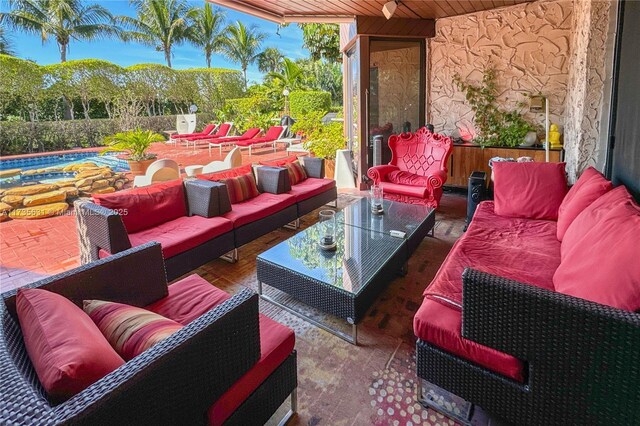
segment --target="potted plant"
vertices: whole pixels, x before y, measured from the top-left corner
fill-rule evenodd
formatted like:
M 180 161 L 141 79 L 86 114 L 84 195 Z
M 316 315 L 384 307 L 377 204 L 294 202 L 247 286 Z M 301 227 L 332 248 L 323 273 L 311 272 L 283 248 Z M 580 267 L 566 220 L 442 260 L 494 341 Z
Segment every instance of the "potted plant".
M 144 174 L 149 166 L 157 158 L 156 154 L 146 153 L 152 143 L 165 141 L 163 136 L 150 130 L 146 131 L 139 129 L 123 132 L 104 138 L 107 147 L 101 152 L 101 156 L 108 152 L 125 151 L 129 154 L 126 159 L 129 165 L 132 175 L 140 175 Z
M 327 178 L 334 179 L 336 151 L 345 148 L 345 141 L 342 122 L 332 122 L 325 125 L 321 125 L 315 132 L 311 133 L 303 144 L 304 148 L 312 152 L 315 156 L 320 157 L 325 159 L 325 173 Z

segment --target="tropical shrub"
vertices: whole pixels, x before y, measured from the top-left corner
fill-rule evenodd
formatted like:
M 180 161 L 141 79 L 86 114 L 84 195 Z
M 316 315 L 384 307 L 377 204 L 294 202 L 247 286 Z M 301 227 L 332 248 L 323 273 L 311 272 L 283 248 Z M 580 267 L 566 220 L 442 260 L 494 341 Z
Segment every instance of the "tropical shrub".
M 320 91 L 292 91 L 289 96 L 289 100 L 291 116 L 295 119 L 302 117 L 311 112 L 320 111 L 325 113 L 329 111 L 331 107 L 331 93 Z
M 226 121 L 233 121 L 236 129 L 238 133 L 242 133 L 249 128 L 254 127 L 259 127 L 264 129 L 265 122 L 268 122 L 276 116 L 276 112 L 273 109 L 272 103 L 268 98 L 258 95 L 244 98 L 232 99 L 228 99 L 225 104 L 225 108 L 222 111 L 227 117 Z
M 139 128 L 129 131 L 116 133 L 115 135 L 105 137 L 104 140 L 106 147 L 101 153 L 101 155 L 112 152 L 118 152 L 125 151 L 129 153 L 128 159 L 135 161 L 141 161 L 156 158 L 156 155 L 147 153 L 147 151 L 153 143 L 166 140 L 161 134 L 148 130 L 143 130 Z
M 329 122 L 331 123 L 321 125 L 314 133 L 310 134 L 303 144 L 304 148 L 310 151 L 316 156 L 330 160 L 334 160 L 336 157 L 336 151 L 345 148 L 346 141 L 344 135 L 343 126 L 343 122 Z

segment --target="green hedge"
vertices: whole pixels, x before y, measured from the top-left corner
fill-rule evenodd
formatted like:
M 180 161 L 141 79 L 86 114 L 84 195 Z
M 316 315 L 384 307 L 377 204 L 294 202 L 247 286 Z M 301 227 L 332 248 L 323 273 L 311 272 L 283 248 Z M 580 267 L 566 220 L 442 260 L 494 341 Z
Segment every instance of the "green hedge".
M 63 150 L 79 147 L 91 147 L 103 145 L 103 137 L 126 130 L 119 119 L 98 119 L 82 120 L 75 120 L 40 122 L 0 122 L 0 155 L 11 155 L 36 152 L 45 152 Z M 158 132 L 176 128 L 176 115 L 168 116 L 135 117 L 135 122 L 130 124 L 143 129 Z M 202 128 L 207 123 L 213 120 L 214 116 L 210 114 L 197 114 L 198 128 Z
M 311 112 L 317 111 L 328 112 L 331 108 L 332 103 L 331 100 L 331 95 L 329 92 L 319 91 L 292 91 L 289 98 L 291 116 L 295 119 L 302 117 Z

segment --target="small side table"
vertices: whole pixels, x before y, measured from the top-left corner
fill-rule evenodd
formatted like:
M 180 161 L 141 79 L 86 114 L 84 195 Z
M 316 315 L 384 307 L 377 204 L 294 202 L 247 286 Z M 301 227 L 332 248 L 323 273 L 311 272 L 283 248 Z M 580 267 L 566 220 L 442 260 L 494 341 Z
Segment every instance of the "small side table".
M 187 176 L 192 178 L 197 176 L 197 175 L 201 174 L 204 166 L 202 165 L 192 165 L 188 166 L 185 166 L 185 172 Z

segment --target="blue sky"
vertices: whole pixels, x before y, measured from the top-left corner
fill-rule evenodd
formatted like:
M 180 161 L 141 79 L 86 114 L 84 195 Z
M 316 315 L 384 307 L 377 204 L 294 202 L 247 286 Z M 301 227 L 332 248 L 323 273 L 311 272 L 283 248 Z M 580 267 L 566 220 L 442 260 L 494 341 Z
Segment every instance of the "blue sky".
M 93 58 L 107 60 L 122 66 L 127 66 L 140 63 L 158 63 L 165 64 L 163 52 L 156 52 L 153 48 L 134 43 L 124 43 L 116 39 L 88 42 L 72 40 L 66 60 Z M 296 25 L 292 24 L 276 33 L 278 26 L 274 23 L 228 9 L 224 9 L 229 23 L 240 20 L 247 25 L 256 24 L 267 36 L 262 48 L 277 47 L 288 57 L 295 59 L 309 56 L 309 52 L 302 47 L 302 32 Z M 16 32 L 12 34 L 16 52 L 19 57 L 33 60 L 42 65 L 50 64 L 59 62 L 59 52 L 54 39 L 43 45 L 39 36 Z M 176 69 L 199 67 L 207 67 L 204 55 L 200 50 L 189 44 L 174 46 L 173 51 L 172 67 Z M 113 15 L 126 15 L 135 16 L 135 11 L 126 0 L 103 0 L 98 2 L 110 10 Z M 239 69 L 239 65 L 230 62 L 224 56 L 215 54 L 212 59 L 212 66 Z M 256 66 L 252 65 L 248 70 L 248 77 L 250 81 L 260 82 L 262 77 Z M 204 1 L 188 1 L 193 6 L 204 4 Z M 2 1 L 0 5 L 0 10 L 6 11 L 6 2 Z

